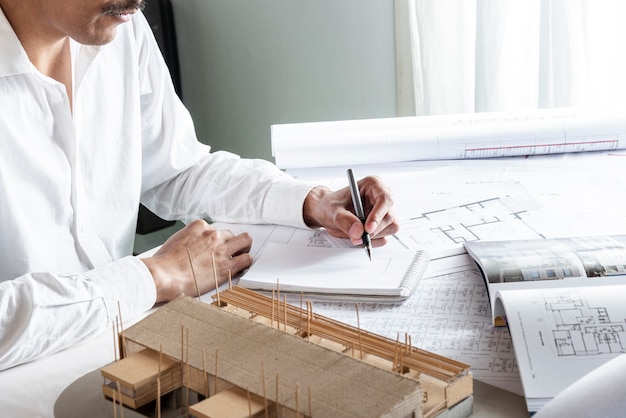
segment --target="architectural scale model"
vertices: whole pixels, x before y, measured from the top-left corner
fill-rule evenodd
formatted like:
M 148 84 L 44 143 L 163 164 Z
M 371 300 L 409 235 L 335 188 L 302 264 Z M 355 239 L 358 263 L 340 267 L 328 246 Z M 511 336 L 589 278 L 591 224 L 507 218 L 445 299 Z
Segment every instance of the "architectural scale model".
M 178 412 L 173 416 L 214 417 L 432 417 L 472 398 L 472 376 L 468 365 L 411 346 L 410 341 L 391 340 L 313 313 L 310 302 L 302 309 L 280 300 L 280 294 L 270 297 L 236 286 L 215 295 L 212 305 L 184 295 L 165 305 L 138 323 L 118 333 L 120 359 L 102 368 L 104 396 L 113 401 L 114 412 L 122 404 L 145 415 L 161 417 L 162 403 L 169 396 Z

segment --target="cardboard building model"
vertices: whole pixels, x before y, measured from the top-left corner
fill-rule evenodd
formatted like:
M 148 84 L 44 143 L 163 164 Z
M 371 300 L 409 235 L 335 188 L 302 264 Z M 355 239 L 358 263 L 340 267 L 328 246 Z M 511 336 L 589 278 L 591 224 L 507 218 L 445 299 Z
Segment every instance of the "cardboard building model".
M 410 342 L 394 341 L 313 313 L 310 303 L 303 309 L 237 286 L 217 294 L 212 305 L 184 296 L 179 297 L 119 334 L 120 359 L 100 369 L 104 378 L 103 393 L 107 398 L 133 409 L 149 406 L 160 416 L 162 395 L 178 391 L 182 410 L 194 417 L 271 417 L 363 417 L 427 417 L 434 416 L 472 398 L 472 377 L 468 365 L 411 346 Z M 193 405 L 189 400 L 189 392 L 195 395 Z

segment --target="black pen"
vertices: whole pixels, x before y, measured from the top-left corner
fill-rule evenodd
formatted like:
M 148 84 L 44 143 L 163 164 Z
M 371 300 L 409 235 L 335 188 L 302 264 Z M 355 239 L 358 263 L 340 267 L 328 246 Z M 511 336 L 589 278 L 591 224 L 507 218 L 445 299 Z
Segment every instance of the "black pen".
M 361 221 L 365 225 L 366 218 L 364 212 L 360 195 L 358 187 L 351 169 L 348 169 L 347 172 L 349 183 L 350 190 L 354 208 L 355 214 Z M 367 253 L 371 262 L 372 256 L 372 249 L 370 235 L 364 230 L 362 237 L 363 245 Z

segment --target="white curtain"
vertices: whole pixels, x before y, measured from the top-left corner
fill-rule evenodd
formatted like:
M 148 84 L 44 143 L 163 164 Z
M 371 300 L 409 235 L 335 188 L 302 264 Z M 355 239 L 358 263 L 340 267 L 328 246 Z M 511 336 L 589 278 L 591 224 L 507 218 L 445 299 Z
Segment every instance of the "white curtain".
M 510 110 L 587 105 L 626 104 L 626 1 L 620 0 L 395 0 L 398 112 L 399 116 Z

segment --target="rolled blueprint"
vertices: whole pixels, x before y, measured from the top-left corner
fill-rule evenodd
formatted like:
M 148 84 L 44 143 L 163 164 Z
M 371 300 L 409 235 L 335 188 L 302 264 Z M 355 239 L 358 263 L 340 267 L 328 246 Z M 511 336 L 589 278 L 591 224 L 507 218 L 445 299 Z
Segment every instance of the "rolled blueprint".
M 557 108 L 511 112 L 494 112 L 337 121 L 273 125 L 271 129 L 272 153 L 279 167 L 285 169 L 343 166 L 425 160 L 443 160 L 489 158 L 590 151 L 608 151 L 626 148 L 626 108 L 593 109 L 581 108 Z

